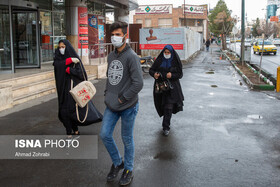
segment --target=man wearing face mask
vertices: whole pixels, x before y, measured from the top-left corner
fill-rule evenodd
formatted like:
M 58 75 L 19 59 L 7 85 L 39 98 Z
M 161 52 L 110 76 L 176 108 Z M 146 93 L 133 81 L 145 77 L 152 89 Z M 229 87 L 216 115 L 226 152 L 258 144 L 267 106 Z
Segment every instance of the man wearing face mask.
M 150 67 L 149 74 L 155 79 L 154 92 L 154 103 L 157 111 L 160 117 L 164 116 L 163 117 L 162 127 L 164 136 L 168 136 L 169 134 L 172 114 L 176 114 L 178 112 L 183 110 L 183 104 L 184 98 L 181 87 L 179 79 L 183 78 L 182 65 L 181 60 L 176 52 L 171 45 L 166 45 L 155 61 L 151 68 Z M 172 89 L 165 91 L 160 93 L 155 91 L 156 89 L 156 81 L 160 82 L 161 81 L 165 81 L 168 80 Z
M 105 100 L 106 108 L 104 115 L 100 136 L 113 162 L 111 169 L 107 176 L 107 182 L 113 181 L 117 177 L 120 170 L 124 169 L 124 170 L 119 182 L 120 185 L 126 185 L 130 183 L 133 177 L 134 155 L 134 146 L 133 133 L 134 125 L 139 106 L 138 99 L 138 94 L 141 90 L 143 86 L 143 82 L 142 71 L 140 65 L 140 60 L 136 53 L 132 50 L 128 44 L 126 44 L 127 30 L 128 25 L 124 22 L 115 22 L 110 27 L 111 37 L 111 41 L 115 48 L 115 50 L 108 55 L 108 61 L 107 80 L 105 92 Z M 121 118 L 121 134 L 124 147 L 124 160 L 122 159 L 113 137 L 113 132 L 119 118 Z

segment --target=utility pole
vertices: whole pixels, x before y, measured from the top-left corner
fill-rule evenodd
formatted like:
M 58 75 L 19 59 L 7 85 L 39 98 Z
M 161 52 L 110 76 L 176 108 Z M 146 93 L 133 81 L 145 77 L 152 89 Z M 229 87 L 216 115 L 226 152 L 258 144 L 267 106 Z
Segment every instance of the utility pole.
M 245 43 L 245 0 L 242 0 L 242 6 L 241 21 L 241 32 L 242 36 L 241 45 L 241 58 L 242 66 L 244 66 L 244 61 L 245 45 L 244 47 Z

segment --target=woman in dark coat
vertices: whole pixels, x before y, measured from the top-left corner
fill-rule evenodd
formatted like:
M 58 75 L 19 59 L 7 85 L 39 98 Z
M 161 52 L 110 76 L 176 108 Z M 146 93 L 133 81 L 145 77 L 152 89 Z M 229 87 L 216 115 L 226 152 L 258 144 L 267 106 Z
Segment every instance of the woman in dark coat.
M 57 90 L 59 106 L 59 110 L 58 117 L 65 127 L 67 135 L 77 135 L 81 133 L 78 130 L 78 126 L 83 125 L 88 125 L 102 120 L 102 116 L 99 112 L 95 107 L 91 101 L 88 104 L 88 112 L 87 119 L 85 123 L 81 123 L 77 120 L 76 107 L 76 103 L 73 98 L 69 92 L 71 89 L 71 78 L 73 81 L 73 87 L 86 79 L 87 81 L 87 75 L 83 65 L 79 57 L 74 49 L 68 40 L 60 40 L 58 48 L 55 51 L 54 64 L 53 62 Z M 87 107 L 81 108 L 79 106 L 78 110 L 80 119 L 83 120 L 86 113 Z
M 150 75 L 155 78 L 155 82 L 164 80 L 168 79 L 174 89 L 160 93 L 155 93 L 155 83 L 154 86 L 154 103 L 157 111 L 160 117 L 164 116 L 163 117 L 162 128 L 163 126 L 163 135 L 168 136 L 170 128 L 170 124 L 172 115 L 172 113 L 175 114 L 180 111 L 183 111 L 183 104 L 184 98 L 179 80 L 183 75 L 182 68 L 182 64 L 180 59 L 177 53 L 171 45 L 166 45 L 153 64 L 149 71 Z

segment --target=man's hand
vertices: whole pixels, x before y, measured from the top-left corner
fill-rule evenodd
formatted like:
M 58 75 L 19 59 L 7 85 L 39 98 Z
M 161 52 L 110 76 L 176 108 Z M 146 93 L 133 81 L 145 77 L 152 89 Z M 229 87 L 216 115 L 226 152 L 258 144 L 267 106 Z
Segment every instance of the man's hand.
M 172 76 L 171 72 L 170 71 L 169 74 L 168 72 L 166 76 L 169 80 Z
M 122 101 L 118 98 L 119 103 L 123 104 L 122 103 Z
M 154 75 L 154 78 L 157 79 L 159 78 L 160 74 L 156 72 Z

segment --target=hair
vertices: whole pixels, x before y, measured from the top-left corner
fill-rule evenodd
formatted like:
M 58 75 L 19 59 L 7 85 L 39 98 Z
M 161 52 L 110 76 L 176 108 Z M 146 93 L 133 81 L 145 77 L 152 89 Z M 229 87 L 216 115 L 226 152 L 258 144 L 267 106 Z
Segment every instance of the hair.
M 124 35 L 127 34 L 127 30 L 128 24 L 126 22 L 118 21 L 116 22 L 115 22 L 111 25 L 110 26 L 110 30 L 111 34 L 114 30 L 121 28 Z
M 58 42 L 58 46 L 60 43 L 64 43 L 62 44 L 66 45 L 64 41 L 65 40 L 61 40 Z

